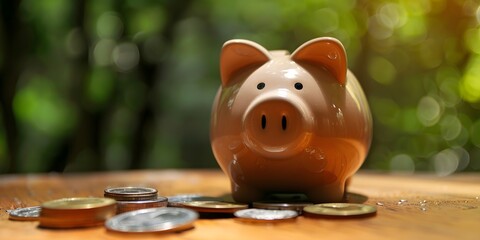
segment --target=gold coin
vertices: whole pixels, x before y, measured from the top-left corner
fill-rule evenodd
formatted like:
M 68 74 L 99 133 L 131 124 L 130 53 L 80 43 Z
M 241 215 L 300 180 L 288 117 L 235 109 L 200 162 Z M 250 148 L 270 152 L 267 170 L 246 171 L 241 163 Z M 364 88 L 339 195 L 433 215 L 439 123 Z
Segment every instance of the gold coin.
M 169 196 L 167 197 L 168 201 L 168 206 L 171 207 L 183 207 L 183 203 L 187 202 L 198 201 L 218 201 L 221 199 L 217 197 L 211 197 L 198 194 L 178 194 L 180 195 Z
M 39 226 L 49 228 L 72 228 L 96 226 L 102 225 L 105 221 L 107 219 L 114 215 L 116 210 L 116 202 L 114 199 L 104 198 L 65 198 L 46 202 L 41 205 L 40 220 Z
M 46 202 L 41 205 L 42 210 L 49 209 L 84 209 L 97 208 L 112 205 L 116 203 L 115 199 L 105 198 L 95 198 L 64 198 L 50 201 Z
M 108 198 L 112 198 L 116 200 L 125 201 L 149 200 L 152 200 L 156 198 L 158 193 L 156 189 L 152 188 L 144 187 L 115 187 L 113 188 L 108 188 L 104 190 L 104 197 Z
M 338 217 L 361 216 L 367 216 L 372 215 L 376 213 L 376 207 L 362 204 L 348 203 L 325 203 L 323 204 L 317 204 L 309 206 L 306 206 L 303 210 L 306 215 L 323 216 Z
M 235 211 L 248 208 L 248 204 L 241 204 L 229 202 L 215 201 L 190 201 L 192 202 L 188 202 L 182 203 L 183 206 L 197 211 L 199 212 L 214 213 L 212 212 L 221 213 L 234 213 Z

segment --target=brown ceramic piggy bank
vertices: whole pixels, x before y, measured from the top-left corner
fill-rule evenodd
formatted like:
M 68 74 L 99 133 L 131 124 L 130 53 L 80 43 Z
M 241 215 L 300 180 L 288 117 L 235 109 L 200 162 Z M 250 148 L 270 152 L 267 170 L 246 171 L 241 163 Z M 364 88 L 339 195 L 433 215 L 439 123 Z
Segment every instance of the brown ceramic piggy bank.
M 347 68 L 346 54 L 343 45 L 335 38 L 317 38 L 305 43 L 291 54 L 285 51 L 268 51 L 257 43 L 245 40 L 232 40 L 225 43 L 222 49 L 220 61 L 221 73 L 221 85 L 213 105 L 211 120 L 211 143 L 214 155 L 221 168 L 230 178 L 233 199 L 238 202 L 251 202 L 259 200 L 272 193 L 303 193 L 313 202 L 341 202 L 345 192 L 346 181 L 359 169 L 369 150 L 372 133 L 372 119 L 368 104 L 361 87 L 355 77 Z

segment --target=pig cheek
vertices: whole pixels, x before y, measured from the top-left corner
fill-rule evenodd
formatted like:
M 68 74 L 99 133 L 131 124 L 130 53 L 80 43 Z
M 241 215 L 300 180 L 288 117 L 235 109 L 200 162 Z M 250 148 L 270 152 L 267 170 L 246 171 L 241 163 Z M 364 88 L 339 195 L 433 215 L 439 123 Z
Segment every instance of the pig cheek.
M 323 151 L 319 148 L 312 147 L 309 147 L 305 148 L 305 155 L 303 163 L 304 168 L 307 170 L 314 173 L 320 173 L 324 171 L 326 166 L 327 156 L 326 156 L 324 151 Z
M 230 175 L 233 182 L 237 183 L 243 183 L 245 180 L 245 175 L 242 167 L 240 164 L 239 159 L 240 159 L 244 158 L 247 153 L 249 152 L 245 145 L 239 140 L 234 140 L 229 146 L 229 150 L 230 150 L 233 158 L 230 163 L 229 168 Z
M 359 147 L 348 141 L 330 139 L 328 145 L 326 140 L 323 144 L 327 147 L 323 150 L 319 147 L 309 147 L 305 149 L 305 156 L 302 163 L 305 170 L 312 173 L 320 175 L 323 182 L 328 184 L 349 177 L 357 169 L 360 164 L 361 153 Z M 336 142 L 333 145 L 332 142 Z
M 237 159 L 234 158 L 231 163 L 229 167 L 230 174 L 233 181 L 233 182 L 238 183 L 244 182 L 245 178 L 243 171 L 237 160 Z

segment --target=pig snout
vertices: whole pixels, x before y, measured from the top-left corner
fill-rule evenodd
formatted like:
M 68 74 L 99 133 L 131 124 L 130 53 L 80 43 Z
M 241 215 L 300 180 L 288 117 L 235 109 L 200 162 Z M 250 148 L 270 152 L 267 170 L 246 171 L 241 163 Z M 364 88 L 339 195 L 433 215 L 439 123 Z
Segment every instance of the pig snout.
M 311 131 L 313 119 L 309 109 L 306 103 L 301 98 L 287 90 L 282 89 L 263 94 L 259 96 L 251 102 L 244 115 L 243 120 L 243 134 L 247 146 L 265 157 L 272 158 L 283 158 L 291 156 L 301 151 L 308 145 L 312 134 Z

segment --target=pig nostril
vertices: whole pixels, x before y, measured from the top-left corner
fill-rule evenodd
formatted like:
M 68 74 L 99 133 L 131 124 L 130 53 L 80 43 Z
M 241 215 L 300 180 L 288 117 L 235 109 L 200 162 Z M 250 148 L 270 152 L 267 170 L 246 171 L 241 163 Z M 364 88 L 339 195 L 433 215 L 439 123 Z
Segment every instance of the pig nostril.
M 265 129 L 266 127 L 266 116 L 264 115 L 262 115 L 261 123 L 262 127 L 262 129 Z
M 287 121 L 286 116 L 282 116 L 282 129 L 285 130 L 286 130 L 287 126 Z

